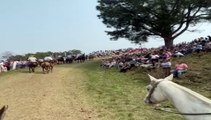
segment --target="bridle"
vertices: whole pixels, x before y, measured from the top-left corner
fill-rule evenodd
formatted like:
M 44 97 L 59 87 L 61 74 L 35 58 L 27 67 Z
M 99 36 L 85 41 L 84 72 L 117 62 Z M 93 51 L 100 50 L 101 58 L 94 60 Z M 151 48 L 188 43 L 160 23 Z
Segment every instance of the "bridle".
M 157 110 L 170 113 L 175 114 L 184 115 L 188 116 L 192 116 L 207 115 L 211 115 L 211 113 L 183 113 L 177 112 L 167 111 L 160 108 L 155 108 L 155 110 Z M 152 95 L 155 90 L 156 89 L 158 85 L 161 81 L 157 82 L 153 84 L 152 85 L 151 83 L 152 87 L 149 92 L 148 96 L 146 98 L 149 102 L 151 105 L 153 102 L 151 100 Z
M 149 92 L 148 96 L 146 98 L 149 102 L 151 105 L 153 102 L 151 100 L 152 95 L 157 87 L 158 85 L 161 81 L 157 82 L 156 83 L 152 85 L 152 87 Z

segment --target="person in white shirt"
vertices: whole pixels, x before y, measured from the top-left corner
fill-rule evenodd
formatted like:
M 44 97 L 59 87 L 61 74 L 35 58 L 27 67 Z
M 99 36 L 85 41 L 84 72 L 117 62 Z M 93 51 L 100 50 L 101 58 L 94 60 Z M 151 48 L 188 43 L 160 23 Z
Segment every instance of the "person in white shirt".
M 29 62 L 37 62 L 37 58 L 33 56 L 30 56 L 28 59 Z

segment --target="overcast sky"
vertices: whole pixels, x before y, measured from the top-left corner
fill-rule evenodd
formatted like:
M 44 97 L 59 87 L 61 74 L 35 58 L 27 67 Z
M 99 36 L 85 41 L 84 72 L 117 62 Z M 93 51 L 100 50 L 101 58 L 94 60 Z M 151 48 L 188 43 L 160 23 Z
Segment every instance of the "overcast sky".
M 132 47 L 136 48 L 140 46 L 133 44 L 126 40 L 122 39 L 118 41 L 110 41 L 109 38 L 104 31 L 108 30 L 105 26 L 97 16 L 99 13 L 95 8 L 97 4 L 97 0 L 0 0 L 0 53 L 7 51 L 9 51 L 15 54 L 20 54 L 51 51 L 54 52 L 66 51 L 70 50 L 75 49 L 81 50 L 82 52 L 89 53 L 93 51 L 102 50 L 106 50 Z M 178 43 L 182 41 L 190 41 L 194 39 L 200 37 L 206 37 L 207 35 L 211 35 L 211 25 L 207 23 L 197 25 L 194 29 L 199 29 L 199 31 L 195 33 L 186 33 L 175 40 L 175 43 Z M 159 39 L 153 40 L 155 38 L 151 38 L 149 43 L 143 44 L 143 47 L 156 47 L 160 46 L 164 44 L 163 40 Z

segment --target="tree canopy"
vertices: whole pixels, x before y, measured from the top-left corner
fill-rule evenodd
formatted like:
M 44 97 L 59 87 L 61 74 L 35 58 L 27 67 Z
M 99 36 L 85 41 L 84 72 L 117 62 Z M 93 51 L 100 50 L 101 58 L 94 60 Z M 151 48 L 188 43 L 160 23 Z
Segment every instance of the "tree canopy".
M 211 19 L 211 4 L 209 0 L 98 0 L 98 4 L 96 8 L 100 13 L 98 16 L 107 27 L 112 29 L 110 31 L 106 31 L 108 35 L 110 35 L 112 40 L 116 40 L 120 38 L 125 38 L 135 43 L 139 43 L 146 42 L 150 36 L 158 36 L 164 39 L 165 45 L 167 47 L 172 47 L 174 39 L 179 36 L 187 30 L 192 25 L 196 25 L 197 23 L 206 21 Z

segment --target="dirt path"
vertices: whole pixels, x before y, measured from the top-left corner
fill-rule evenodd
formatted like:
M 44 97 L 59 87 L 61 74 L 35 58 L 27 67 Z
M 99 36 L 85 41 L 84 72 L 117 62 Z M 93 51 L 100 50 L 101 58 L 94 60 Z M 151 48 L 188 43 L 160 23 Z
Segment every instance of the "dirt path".
M 97 118 L 95 113 L 92 107 L 88 101 L 88 96 L 87 96 L 84 88 L 83 77 L 81 77 L 81 72 L 70 68 L 64 68 L 56 67 L 53 73 L 47 74 L 43 74 L 39 72 L 33 73 L 29 73 L 25 72 L 19 73 L 12 75 L 7 75 L 0 78 L 0 106 L 6 105 L 10 106 L 4 120 L 94 120 Z M 39 68 L 37 71 L 41 71 Z

